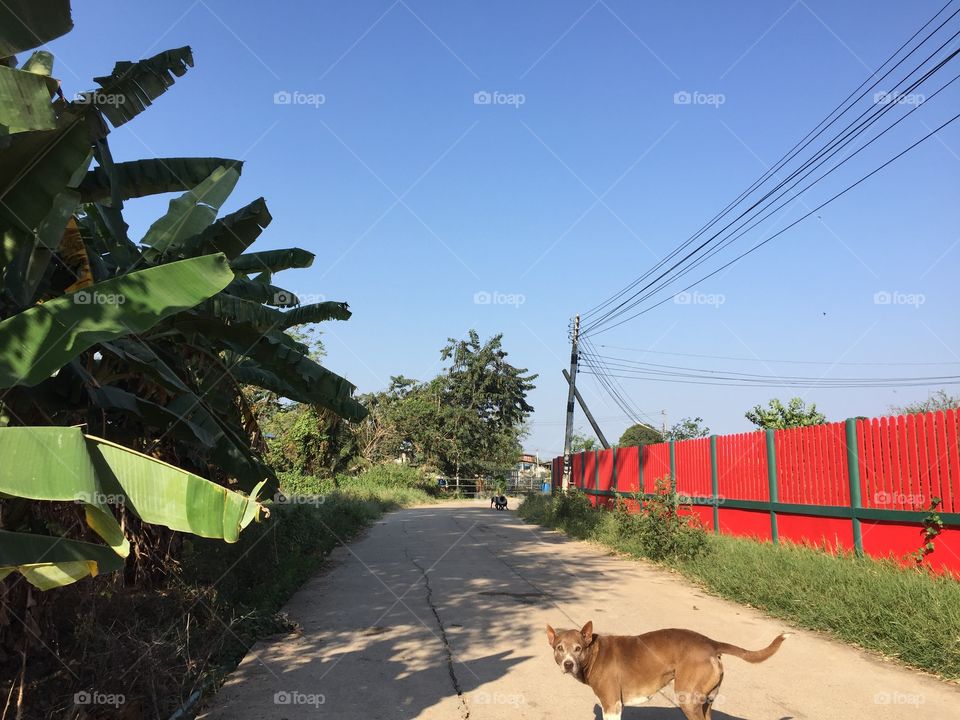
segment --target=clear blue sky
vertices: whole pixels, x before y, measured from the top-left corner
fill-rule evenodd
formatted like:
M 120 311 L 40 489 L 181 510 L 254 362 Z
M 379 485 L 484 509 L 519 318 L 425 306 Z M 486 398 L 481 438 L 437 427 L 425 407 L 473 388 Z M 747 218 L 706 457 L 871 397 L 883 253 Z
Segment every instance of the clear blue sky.
M 191 44 L 197 65 L 147 112 L 110 135 L 115 159 L 198 155 L 243 158 L 247 165 L 226 212 L 264 194 L 275 219 L 255 248 L 302 246 L 318 255 L 313 268 L 279 274 L 277 282 L 305 296 L 349 301 L 355 315 L 349 322 L 324 325 L 328 366 L 367 391 L 383 388 L 395 373 L 425 379 L 436 373 L 446 337 L 502 332 L 513 363 L 539 373 L 528 449 L 549 457 L 561 450 L 568 319 L 605 299 L 690 235 L 785 152 L 943 4 L 942 0 L 882 1 L 645 2 L 573 0 L 453 2 L 414 0 L 239 2 L 202 0 L 155 3 L 74 2 L 75 32 L 50 44 L 66 94 L 93 88 L 91 77 L 108 73 L 117 59 L 139 59 L 173 47 Z M 953 367 L 882 369 L 879 374 L 959 374 L 958 276 L 960 265 L 960 130 L 956 123 L 862 186 L 698 289 L 723 296 L 722 306 L 667 304 L 593 342 L 669 352 L 803 360 L 954 362 Z M 927 388 L 800 391 L 623 381 L 635 404 L 657 420 L 700 414 L 716 433 L 747 430 L 744 410 L 773 396 L 804 395 L 833 418 L 882 414 L 889 404 L 925 397 Z M 902 124 L 857 167 L 866 171 L 957 112 L 960 82 Z M 788 366 L 647 355 L 654 362 L 761 373 L 860 375 L 875 372 L 866 368 Z M 586 376 L 581 388 L 609 436 L 617 438 L 629 421 Z M 129 202 L 130 235 L 138 240 L 169 197 Z M 874 304 L 875 292 L 923 293 L 923 306 Z M 721 105 L 674 104 L 681 91 L 723 95 Z M 474 104 L 475 92 L 523 95 L 523 104 Z M 323 95 L 323 104 L 276 104 L 276 92 Z M 476 292 L 523 296 L 520 304 L 477 304 Z M 855 169 L 810 196 L 813 205 L 857 177 Z

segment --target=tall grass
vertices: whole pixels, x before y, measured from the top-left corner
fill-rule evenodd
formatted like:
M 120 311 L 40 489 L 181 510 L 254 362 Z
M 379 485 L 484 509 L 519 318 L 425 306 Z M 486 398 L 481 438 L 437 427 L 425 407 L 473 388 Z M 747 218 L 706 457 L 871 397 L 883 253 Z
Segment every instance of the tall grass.
M 960 679 L 960 583 L 948 576 L 937 576 L 885 561 L 851 555 L 832 555 L 813 548 L 784 543 L 777 545 L 741 538 L 708 534 L 689 528 L 677 530 L 648 510 L 642 515 L 629 515 L 621 505 L 613 510 L 596 510 L 580 492 L 557 496 L 531 496 L 517 510 L 525 520 L 562 530 L 575 537 L 591 540 L 632 556 L 651 559 L 676 569 L 706 589 L 728 599 L 745 603 L 802 627 L 828 632 L 836 637 L 952 680 Z

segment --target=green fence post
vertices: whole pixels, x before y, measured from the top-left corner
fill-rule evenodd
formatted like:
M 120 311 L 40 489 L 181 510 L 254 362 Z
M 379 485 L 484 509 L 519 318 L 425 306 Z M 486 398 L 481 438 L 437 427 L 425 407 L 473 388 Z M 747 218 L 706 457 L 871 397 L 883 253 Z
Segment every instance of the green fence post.
M 612 476 L 611 481 L 611 487 L 615 494 L 619 492 L 617 470 L 617 449 L 615 446 L 611 448 L 612 456 L 612 463 L 611 472 Z
M 857 511 L 862 507 L 861 488 L 859 466 L 859 452 L 856 423 L 856 418 L 848 418 L 845 424 L 849 483 L 850 487 L 850 506 L 852 510 L 852 527 L 855 552 L 859 555 L 863 554 L 862 532 L 860 519 L 857 515 Z
M 594 484 L 593 489 L 595 492 L 599 491 L 599 450 L 595 450 L 594 453 Z
M 644 445 L 638 445 L 638 492 L 641 496 L 645 492 L 644 485 L 643 458 Z
M 669 453 L 670 473 L 671 493 L 675 495 L 677 491 L 676 469 L 675 456 L 675 444 L 672 439 L 669 443 Z
M 710 435 L 710 442 L 711 485 L 712 498 L 714 532 L 719 534 L 719 512 L 718 508 L 719 500 L 718 475 L 717 450 L 717 435 Z
M 772 540 L 774 544 L 779 544 L 777 516 L 773 505 L 778 502 L 777 473 L 775 439 L 775 431 L 771 429 L 765 430 L 766 440 L 766 449 L 768 476 L 771 529 Z

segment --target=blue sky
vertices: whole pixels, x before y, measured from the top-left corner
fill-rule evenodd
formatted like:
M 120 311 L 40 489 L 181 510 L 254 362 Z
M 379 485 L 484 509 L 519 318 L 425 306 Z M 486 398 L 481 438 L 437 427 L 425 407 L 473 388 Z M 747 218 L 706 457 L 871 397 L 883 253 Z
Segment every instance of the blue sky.
M 303 246 L 317 255 L 313 268 L 279 274 L 276 282 L 308 298 L 347 300 L 355 313 L 350 322 L 324 325 L 328 366 L 367 391 L 383 388 L 396 373 L 427 380 L 439 370 L 439 347 L 475 327 L 484 337 L 501 331 L 513 363 L 539 373 L 528 449 L 549 457 L 562 449 L 568 320 L 616 292 L 690 235 L 800 139 L 942 5 L 943 1 L 649 2 L 562 0 L 522 3 L 403 0 L 250 3 L 217 1 L 134 3 L 74 2 L 75 31 L 49 45 L 66 94 L 94 88 L 91 77 L 108 73 L 117 59 L 139 59 L 169 48 L 191 44 L 197 65 L 146 113 L 111 134 L 112 153 L 119 161 L 152 156 L 225 156 L 246 160 L 242 179 L 224 210 L 230 211 L 263 194 L 275 218 L 255 249 Z M 956 320 L 960 238 L 960 130 L 955 123 L 855 190 L 697 289 L 723 304 L 667 303 L 631 322 L 592 338 L 594 344 L 680 353 L 834 362 L 942 362 L 954 365 L 890 368 L 807 366 L 688 358 L 600 348 L 606 354 L 678 365 L 756 373 L 840 376 L 949 375 L 960 369 L 960 325 Z M 928 388 L 833 390 L 723 387 L 621 380 L 635 405 L 656 421 L 698 414 L 719 434 L 750 429 L 742 413 L 757 402 L 800 394 L 834 418 L 883 414 L 889 405 L 926 396 Z M 813 207 L 956 113 L 960 82 L 918 110 L 846 171 L 812 189 L 804 200 Z M 607 435 L 615 439 L 629 422 L 590 376 L 579 383 Z M 132 237 L 139 239 L 170 198 L 160 196 L 127 204 Z M 923 305 L 876 304 L 877 292 L 923 295 Z M 777 225 L 764 224 L 736 247 L 761 239 L 805 211 L 800 204 Z M 676 104 L 682 91 L 717 102 Z M 475 93 L 498 93 L 496 103 L 477 104 Z M 950 65 L 931 82 L 933 89 L 957 71 Z

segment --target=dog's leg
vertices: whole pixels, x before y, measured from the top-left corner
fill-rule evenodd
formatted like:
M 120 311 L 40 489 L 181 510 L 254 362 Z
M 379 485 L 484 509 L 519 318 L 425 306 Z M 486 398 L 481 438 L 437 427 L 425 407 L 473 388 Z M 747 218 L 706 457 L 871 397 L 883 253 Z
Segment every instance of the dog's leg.
M 616 702 L 608 704 L 606 703 L 601 703 L 603 720 L 621 720 L 622 708 L 622 704 L 618 699 Z
M 677 702 L 686 717 L 690 720 L 710 720 L 712 704 L 717 695 L 723 675 L 723 670 L 719 658 L 714 656 L 706 663 L 685 667 L 679 670 L 675 678 L 674 685 Z

